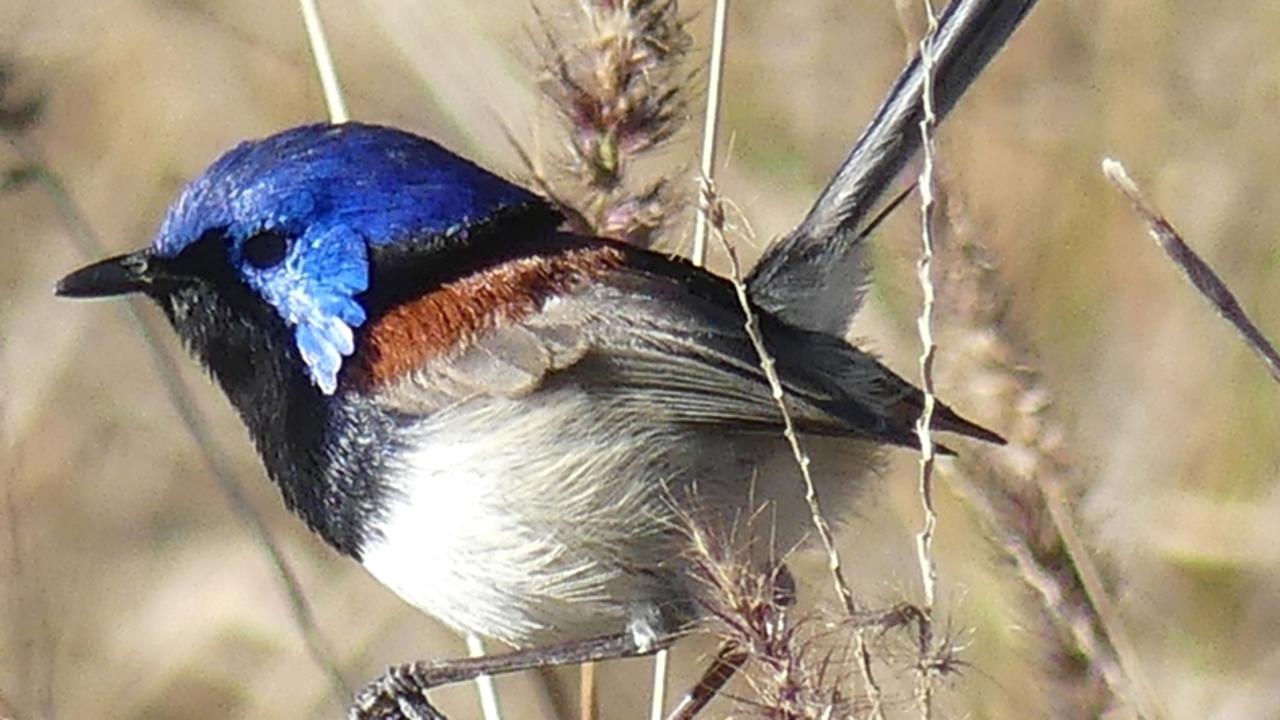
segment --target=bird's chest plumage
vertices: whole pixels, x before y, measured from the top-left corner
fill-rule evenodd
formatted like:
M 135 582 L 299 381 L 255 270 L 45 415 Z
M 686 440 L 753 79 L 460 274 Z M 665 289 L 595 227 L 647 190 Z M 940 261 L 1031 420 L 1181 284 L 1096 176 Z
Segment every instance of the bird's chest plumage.
M 379 482 L 387 490 L 359 554 L 367 569 L 409 601 L 453 626 L 515 643 L 619 631 L 631 617 L 659 612 L 654 606 L 683 595 L 667 587 L 676 575 L 662 566 L 670 533 L 654 530 L 656 519 L 670 513 L 663 487 L 687 476 L 686 453 L 662 450 L 682 446 L 674 427 L 655 422 L 639 427 L 616 406 L 600 402 L 572 381 L 547 382 L 557 368 L 577 361 L 585 346 L 573 340 L 562 342 L 524 328 L 520 321 L 555 306 L 584 282 L 611 271 L 620 260 L 619 250 L 607 244 L 572 244 L 500 263 L 412 298 L 381 314 L 363 333 L 346 379 L 358 397 L 371 398 L 399 421 Z M 540 330 L 580 338 L 569 321 L 564 327 Z
M 361 552 L 364 567 L 407 601 L 455 628 L 523 646 L 626 631 L 642 634 L 669 629 L 697 618 L 705 584 L 690 573 L 691 521 L 723 537 L 732 532 L 744 543 L 758 533 L 757 550 L 770 555 L 796 544 L 808 527 L 802 488 L 787 447 L 780 439 L 701 430 L 636 418 L 579 386 L 565 383 L 518 398 L 477 398 L 450 406 L 402 429 L 398 453 L 388 461 L 384 508 Z M 870 457 L 864 443 L 813 438 L 808 447 L 822 476 L 819 489 L 832 512 L 840 512 L 856 484 L 849 481 L 850 468 L 859 475 Z M 754 512 L 763 518 L 749 528 L 740 527 Z
M 661 606 L 681 602 L 686 595 L 672 556 L 670 487 L 689 478 L 688 454 L 669 450 L 689 444 L 671 436 L 673 428 L 635 426 L 572 386 L 538 391 L 521 398 L 475 398 L 441 410 L 402 431 L 399 453 L 388 462 L 389 501 L 362 552 L 364 566 L 408 601 L 457 628 L 523 645 L 543 640 L 617 632 L 637 617 L 656 614 L 686 615 L 686 608 Z

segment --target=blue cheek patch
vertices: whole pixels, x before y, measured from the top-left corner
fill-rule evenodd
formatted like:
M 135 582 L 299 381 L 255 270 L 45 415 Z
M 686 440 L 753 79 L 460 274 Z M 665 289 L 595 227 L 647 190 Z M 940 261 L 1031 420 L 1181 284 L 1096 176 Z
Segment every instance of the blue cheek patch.
M 355 297 L 369 288 L 369 268 L 365 242 L 356 232 L 344 227 L 313 228 L 294 242 L 285 261 L 275 268 L 260 270 L 242 266 L 246 281 L 277 310 L 288 325 L 294 328 L 296 346 L 314 384 L 325 394 L 334 394 L 343 359 L 354 352 L 354 330 L 367 320 L 366 312 Z

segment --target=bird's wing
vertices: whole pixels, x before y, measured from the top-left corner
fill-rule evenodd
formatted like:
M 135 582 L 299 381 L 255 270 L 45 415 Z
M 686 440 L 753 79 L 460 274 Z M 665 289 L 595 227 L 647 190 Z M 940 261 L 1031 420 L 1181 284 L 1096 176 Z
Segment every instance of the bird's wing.
M 602 365 L 613 372 L 597 373 L 591 377 L 626 380 L 612 392 L 625 397 L 635 393 L 637 403 L 649 398 L 669 399 L 675 419 L 684 422 L 710 422 L 754 430 L 779 431 L 783 420 L 734 290 L 728 282 L 685 263 L 650 254 L 637 254 L 613 282 L 594 286 L 580 297 L 589 308 L 605 309 L 609 315 L 586 327 L 596 327 L 594 345 L 604 349 Z M 769 357 L 773 360 L 789 413 L 801 431 L 820 434 L 859 436 L 880 442 L 916 446 L 915 424 L 923 406 L 922 393 L 871 356 L 839 338 L 790 326 L 757 307 L 752 311 Z M 1002 439 L 938 404 L 933 427 L 999 443 Z
M 600 400 L 683 424 L 708 425 L 741 431 L 778 432 L 783 420 L 730 283 L 682 262 L 629 248 L 627 261 L 600 281 L 585 284 L 545 301 L 537 312 L 487 328 L 462 350 L 431 361 L 383 391 L 384 400 L 409 411 L 427 411 L 476 396 L 518 396 L 537 389 L 565 385 L 580 388 Z M 855 436 L 898 445 L 915 445 L 914 424 L 922 406 L 920 392 L 870 356 L 829 335 L 796 329 L 757 309 L 760 330 L 776 368 L 790 416 L 802 432 Z M 935 413 L 935 427 L 993 441 L 999 438 L 942 407 Z

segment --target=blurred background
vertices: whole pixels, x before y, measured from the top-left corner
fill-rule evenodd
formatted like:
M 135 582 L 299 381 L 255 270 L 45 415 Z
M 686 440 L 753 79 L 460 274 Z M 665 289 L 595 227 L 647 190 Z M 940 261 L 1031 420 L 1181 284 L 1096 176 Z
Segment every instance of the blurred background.
M 1148 684 L 1169 718 L 1280 718 L 1280 387 L 1160 254 L 1098 169 L 1103 156 L 1116 155 L 1232 287 L 1265 333 L 1280 338 L 1280 205 L 1271 201 L 1280 180 L 1280 7 L 1273 0 L 1042 3 L 945 125 L 939 146 L 951 217 L 966 236 L 988 248 L 1007 314 L 1028 352 L 1019 361 L 1051 394 L 1078 530 L 1102 568 Z M 341 716 L 333 684 L 306 644 L 268 557 L 220 489 L 158 379 L 156 368 L 121 303 L 73 304 L 52 298 L 54 280 L 85 260 L 70 239 L 66 213 L 36 181 L 0 195 L 0 718 L 313 718 Z M 296 3 L 241 0 L 0 0 L 0 57 L 7 61 L 4 104 L 44 97 L 43 111 L 23 141 L 39 150 L 101 242 L 113 253 L 147 244 L 174 193 L 230 144 L 325 116 Z M 797 222 L 853 141 L 906 56 L 898 8 L 889 0 L 792 0 L 784 3 L 736 3 L 731 15 L 719 186 L 755 228 L 740 250 L 747 258 Z M 529 0 L 370 0 L 322 6 L 353 117 L 415 129 L 516 178 L 525 172 L 503 129 L 532 152 L 559 151 L 563 131 L 537 92 L 537 17 Z M 942 683 L 940 712 L 946 717 L 1005 718 L 1060 714 L 1032 594 L 989 540 L 992 533 L 944 481 L 939 494 L 940 616 L 968 665 Z M 225 401 L 165 331 L 161 335 L 250 505 L 263 515 L 306 595 L 334 666 L 354 688 L 398 661 L 465 655 L 463 643 L 329 551 L 286 513 Z M 872 606 L 920 598 L 913 535 L 920 523 L 913 454 L 899 451 L 840 536 L 858 596 Z M 856 330 L 895 370 L 914 378 L 918 210 L 907 206 L 876 235 L 875 284 Z M 577 711 L 575 671 L 504 678 L 498 683 L 510 718 L 571 717 Z M 601 668 L 602 718 L 647 714 L 647 660 Z M 679 195 L 692 198 L 701 88 L 693 90 L 690 127 L 645 167 L 670 176 Z M 941 397 L 1004 433 L 997 415 L 967 399 L 964 367 L 943 343 Z M 693 67 L 705 64 L 711 14 L 704 0 L 685 0 Z M 792 561 L 807 603 L 831 602 L 820 559 L 803 555 Z M 675 651 L 673 687 L 686 685 L 713 646 L 696 640 Z M 466 686 L 435 695 L 451 718 L 477 717 L 475 693 Z M 686 207 L 670 220 L 663 247 L 687 249 L 692 215 Z M 574 17 L 576 0 L 538 0 L 547 18 Z M 12 147 L 0 143 L 0 172 L 26 167 Z M 752 715 L 752 708 L 722 701 L 712 715 Z M 913 714 L 908 697 L 890 712 Z

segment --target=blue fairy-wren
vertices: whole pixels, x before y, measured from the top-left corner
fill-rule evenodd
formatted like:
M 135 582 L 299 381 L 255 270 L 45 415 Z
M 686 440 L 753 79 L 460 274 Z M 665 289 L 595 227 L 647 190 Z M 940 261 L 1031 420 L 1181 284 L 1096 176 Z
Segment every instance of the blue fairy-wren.
M 782 420 L 730 283 L 687 262 L 606 239 L 569 234 L 550 203 L 425 139 L 387 127 L 351 123 L 298 127 L 230 150 L 180 194 L 150 248 L 87 266 L 61 280 L 57 292 L 69 297 L 101 297 L 140 292 L 153 299 L 235 405 L 286 504 L 332 547 L 356 560 L 406 600 L 457 629 L 521 646 L 630 631 L 639 642 L 678 630 L 698 618 L 700 585 L 687 573 L 689 519 L 717 532 L 767 504 L 779 547 L 797 542 L 809 522 L 798 472 L 782 433 Z M 845 288 L 788 322 L 761 306 L 754 310 L 830 512 L 838 515 L 883 445 L 914 446 L 923 397 L 913 386 L 838 335 L 854 309 L 855 288 Z M 998 438 L 940 406 L 934 427 L 989 440 Z
M 240 414 L 284 502 L 333 548 L 357 561 L 406 600 L 455 628 L 524 648 L 603 637 L 629 637 L 631 654 L 698 621 L 707 588 L 689 573 L 690 522 L 719 533 L 766 506 L 773 547 L 788 548 L 808 530 L 809 516 L 778 408 L 731 283 L 677 258 L 566 230 L 553 204 L 421 137 L 386 127 L 353 123 L 299 127 L 233 148 L 181 192 L 150 247 L 80 269 L 59 281 L 57 293 L 73 298 L 143 293 L 155 301 Z M 917 389 L 844 338 L 858 304 L 864 219 L 918 146 L 925 88 L 931 86 L 936 117 L 943 117 L 1034 5 L 1036 0 L 957 0 L 948 5 L 933 41 L 934 64 L 908 63 L 858 143 L 800 225 L 769 248 L 746 282 L 754 313 L 829 514 L 840 516 L 884 446 L 914 447 L 923 397 Z M 1000 438 L 939 404 L 932 427 L 996 443 Z

